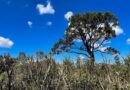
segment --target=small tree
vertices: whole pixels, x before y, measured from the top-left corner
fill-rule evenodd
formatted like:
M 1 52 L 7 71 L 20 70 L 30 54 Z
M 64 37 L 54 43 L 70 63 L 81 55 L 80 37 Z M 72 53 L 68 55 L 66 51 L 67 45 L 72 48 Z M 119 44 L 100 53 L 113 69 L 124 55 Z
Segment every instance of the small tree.
M 45 56 L 44 52 L 42 51 L 37 51 L 36 53 L 36 57 L 38 61 L 43 59 Z
M 7 86 L 8 90 L 12 90 L 13 79 L 14 75 L 15 61 L 14 62 L 13 58 L 11 58 L 9 54 L 5 54 L 2 58 L 4 60 L 0 61 L 1 66 L 0 64 L 0 74 L 5 73 L 7 74 Z M 1 88 L 2 88 L 2 87 L 1 86 Z
M 22 52 L 20 52 L 17 58 L 20 62 L 26 61 L 27 57 L 26 58 L 26 53 Z
M 52 48 L 52 52 L 58 54 L 62 52 L 68 52 L 73 53 L 82 54 L 86 56 L 90 59 L 91 59 L 91 64 L 94 65 L 95 59 L 95 52 L 110 53 L 117 53 L 119 52 L 115 49 L 111 47 L 103 47 L 104 42 L 108 41 L 109 40 L 114 37 L 116 37 L 116 35 L 115 31 L 113 27 L 116 27 L 118 25 L 118 21 L 116 17 L 112 14 L 108 12 L 104 13 L 96 12 L 91 12 L 93 13 L 77 14 L 72 16 L 69 20 L 69 25 L 66 31 L 65 32 L 64 39 L 60 39 L 54 46 L 54 48 Z M 75 41 L 80 41 L 80 44 L 76 44 L 78 43 Z

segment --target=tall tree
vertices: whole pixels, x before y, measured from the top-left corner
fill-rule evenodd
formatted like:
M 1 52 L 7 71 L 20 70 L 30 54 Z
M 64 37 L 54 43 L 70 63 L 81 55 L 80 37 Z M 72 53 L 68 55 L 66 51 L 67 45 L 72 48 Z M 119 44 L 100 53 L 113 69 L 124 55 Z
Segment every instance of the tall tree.
M 76 14 L 69 18 L 69 25 L 65 32 L 64 37 L 64 38 L 59 40 L 54 46 L 52 49 L 52 52 L 58 54 L 62 52 L 67 52 L 81 54 L 86 55 L 90 60 L 91 58 L 91 64 L 94 65 L 95 59 L 95 52 L 112 53 L 117 53 L 119 52 L 115 49 L 111 47 L 103 47 L 104 43 L 105 42 L 109 40 L 114 37 L 116 37 L 116 35 L 115 31 L 113 27 L 119 26 L 118 25 L 118 19 L 112 14 L 108 12 L 103 13 L 97 12 L 93 12 L 89 13 L 81 14 Z M 75 41 L 80 41 L 80 44 L 76 44 L 78 43 Z

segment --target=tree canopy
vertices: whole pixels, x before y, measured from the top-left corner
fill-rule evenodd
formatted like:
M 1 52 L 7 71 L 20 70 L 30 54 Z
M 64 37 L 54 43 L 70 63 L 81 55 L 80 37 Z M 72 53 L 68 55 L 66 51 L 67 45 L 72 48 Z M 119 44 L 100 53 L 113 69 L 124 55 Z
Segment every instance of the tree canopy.
M 119 23 L 117 17 L 111 13 L 109 12 L 102 13 L 100 12 L 88 12 L 90 13 L 80 14 L 76 14 L 69 18 L 69 25 L 65 32 L 64 37 L 64 38 L 59 40 L 54 46 L 52 49 L 52 52 L 58 54 L 62 52 L 68 52 L 73 53 L 82 54 L 86 56 L 90 59 L 91 59 L 92 63 L 93 64 L 94 64 L 95 58 L 94 53 L 96 52 L 116 54 L 119 52 L 117 50 L 109 46 L 108 47 L 104 47 L 104 43 L 111 39 L 111 38 L 116 37 L 116 35 L 115 31 L 113 27 L 119 26 L 118 25 Z M 81 43 L 77 45 L 76 43 L 78 43 L 75 41 L 79 41 Z

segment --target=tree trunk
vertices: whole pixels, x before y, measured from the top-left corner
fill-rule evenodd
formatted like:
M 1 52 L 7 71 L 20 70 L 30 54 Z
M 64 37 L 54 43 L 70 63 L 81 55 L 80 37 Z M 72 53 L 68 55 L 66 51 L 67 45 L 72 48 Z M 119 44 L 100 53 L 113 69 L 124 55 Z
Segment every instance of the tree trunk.
M 91 56 L 90 54 L 91 60 L 91 64 L 93 68 L 95 61 L 95 59 L 94 52 L 91 52 Z
M 94 66 L 95 61 L 94 52 L 91 52 L 90 55 L 91 63 L 89 71 L 90 73 L 90 80 L 93 72 Z
M 8 90 L 11 90 L 12 87 L 11 82 L 12 81 L 11 76 L 8 76 L 9 81 L 8 82 Z

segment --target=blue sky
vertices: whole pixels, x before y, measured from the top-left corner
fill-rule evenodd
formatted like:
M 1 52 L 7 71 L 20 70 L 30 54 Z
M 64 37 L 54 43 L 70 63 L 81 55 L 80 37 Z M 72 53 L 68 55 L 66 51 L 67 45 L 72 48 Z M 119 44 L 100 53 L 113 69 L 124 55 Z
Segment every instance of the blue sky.
M 19 52 L 25 52 L 28 54 L 32 54 L 36 52 L 38 50 L 42 50 L 46 52 L 49 52 L 52 47 L 53 47 L 54 43 L 58 41 L 58 39 L 62 38 L 64 34 L 64 32 L 68 25 L 67 19 L 65 17 L 65 13 L 66 15 L 68 11 L 74 14 L 77 13 L 83 13 L 87 12 L 94 11 L 104 12 L 109 11 L 111 12 L 118 17 L 120 23 L 120 27 L 118 28 L 122 30 L 122 31 L 116 38 L 112 39 L 111 43 L 109 45 L 114 47 L 118 49 L 121 53 L 123 55 L 127 55 L 130 50 L 130 39 L 129 41 L 130 35 L 130 21 L 130 9 L 129 4 L 130 6 L 130 0 L 78 0 L 52 0 L 48 1 L 44 0 L 0 0 L 0 49 L 0 53 L 8 52 L 12 55 L 16 57 Z

